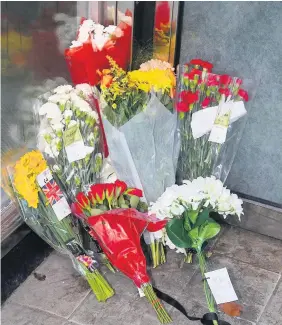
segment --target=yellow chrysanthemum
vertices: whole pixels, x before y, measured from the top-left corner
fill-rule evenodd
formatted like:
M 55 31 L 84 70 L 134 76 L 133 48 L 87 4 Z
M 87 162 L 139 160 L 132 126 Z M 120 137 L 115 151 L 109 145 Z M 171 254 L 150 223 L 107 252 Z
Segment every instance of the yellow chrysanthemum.
M 15 166 L 14 183 L 15 188 L 21 197 L 22 196 L 27 202 L 30 207 L 37 208 L 39 200 L 38 197 L 38 193 L 39 189 L 36 182 L 36 177 L 43 171 L 47 168 L 47 164 L 42 155 L 39 151 L 32 151 L 22 156 Z

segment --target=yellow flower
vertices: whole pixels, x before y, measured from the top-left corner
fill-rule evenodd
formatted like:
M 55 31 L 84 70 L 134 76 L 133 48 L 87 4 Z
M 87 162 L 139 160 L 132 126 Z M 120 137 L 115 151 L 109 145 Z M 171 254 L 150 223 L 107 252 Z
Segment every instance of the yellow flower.
M 116 109 L 117 107 L 116 103 L 113 103 L 112 106 L 113 109 Z
M 25 199 L 30 207 L 37 208 L 39 200 L 38 195 L 39 190 L 38 186 L 36 182 L 36 177 L 43 171 L 47 168 L 47 164 L 42 155 L 39 151 L 33 151 L 24 155 L 20 159 L 16 164 L 14 168 L 15 172 L 14 177 L 14 184 L 15 188 L 19 195 Z

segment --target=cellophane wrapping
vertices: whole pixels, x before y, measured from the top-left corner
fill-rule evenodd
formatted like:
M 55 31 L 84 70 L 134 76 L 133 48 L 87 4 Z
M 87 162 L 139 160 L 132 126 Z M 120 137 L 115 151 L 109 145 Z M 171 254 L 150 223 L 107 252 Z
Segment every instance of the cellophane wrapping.
M 156 95 L 152 93 L 146 107 L 141 110 L 133 117 L 128 121 L 121 125 L 119 120 L 111 119 L 107 119 L 107 108 L 103 109 L 103 123 L 110 155 L 111 163 L 116 173 L 118 178 L 124 180 L 129 186 L 142 189 L 147 202 L 155 201 L 164 191 L 166 187 L 175 183 L 175 177 L 179 148 L 179 139 L 176 132 L 177 128 L 177 114 L 170 111 L 164 106 Z
M 191 80 L 187 82 L 189 73 L 186 65 L 182 65 L 178 67 L 178 81 L 177 85 L 178 99 L 178 103 L 182 103 L 181 94 L 186 91 L 197 93 L 198 98 L 193 104 L 193 108 L 178 115 L 183 114 L 179 121 L 179 127 L 178 131 L 181 139 L 181 144 L 179 157 L 177 174 L 180 182 L 184 179 L 192 180 L 200 176 L 205 177 L 213 175 L 224 183 L 231 169 L 246 123 L 250 105 L 243 102 L 244 98 L 238 96 L 238 90 L 241 86 L 242 80 L 236 77 L 222 76 L 209 72 L 199 73 L 200 81 L 198 85 L 191 89 Z M 230 96 L 225 96 L 224 102 L 234 101 L 234 105 L 231 112 L 225 141 L 222 144 L 209 141 L 212 128 L 219 109 L 222 98 L 219 92 L 220 87 L 224 87 L 224 89 L 230 91 Z M 249 79 L 244 79 L 242 86 L 248 91 L 247 100 L 253 99 L 254 93 L 254 82 Z M 229 77 L 232 81 L 228 86 L 220 85 L 221 77 Z M 217 83 L 215 87 L 213 83 L 215 79 Z M 239 87 L 235 87 L 237 82 Z M 206 102 L 205 98 L 210 98 Z

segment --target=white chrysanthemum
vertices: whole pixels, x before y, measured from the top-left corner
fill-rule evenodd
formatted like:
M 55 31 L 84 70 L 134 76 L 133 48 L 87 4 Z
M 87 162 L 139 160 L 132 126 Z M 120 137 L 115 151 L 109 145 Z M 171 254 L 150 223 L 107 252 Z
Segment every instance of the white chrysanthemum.
M 56 104 L 65 105 L 68 100 L 69 102 L 70 98 L 70 94 L 68 93 L 64 93 L 66 94 L 55 94 L 49 97 L 48 100 L 48 101 Z
M 46 117 L 51 119 L 55 118 L 59 118 L 61 116 L 61 112 L 59 108 L 56 104 L 48 102 L 44 104 L 39 108 L 39 115 L 46 115 Z
M 104 34 L 95 34 L 94 38 L 92 40 L 93 47 L 95 48 L 95 47 L 100 51 L 102 50 L 106 42 L 110 39 L 109 36 L 110 35 Z
M 60 86 L 59 86 L 53 90 L 55 92 L 53 93 L 60 94 L 65 94 L 71 92 L 73 89 L 74 88 L 70 85 L 62 85 Z
M 93 30 L 95 34 L 99 34 L 102 35 L 105 31 L 105 29 L 103 25 L 99 24 L 94 24 L 93 29 Z
M 92 87 L 88 84 L 86 83 L 82 83 L 84 84 L 80 84 L 76 85 L 75 90 L 76 88 L 76 93 L 79 95 L 81 92 L 84 96 L 88 97 L 92 95 L 93 94 Z
M 92 110 L 91 106 L 84 100 L 81 98 L 79 97 L 73 101 L 73 105 L 81 111 L 81 112 L 90 113 Z

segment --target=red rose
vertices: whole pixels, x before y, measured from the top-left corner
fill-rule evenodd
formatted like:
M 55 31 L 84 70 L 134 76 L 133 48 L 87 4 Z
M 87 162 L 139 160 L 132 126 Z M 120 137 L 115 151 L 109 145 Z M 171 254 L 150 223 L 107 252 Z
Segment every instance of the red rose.
M 238 95 L 247 102 L 249 98 L 248 96 L 248 92 L 243 89 L 239 89 L 238 91 Z
M 202 59 L 194 59 L 190 61 L 190 64 L 194 65 L 198 65 L 202 67 L 202 68 L 208 70 L 206 71 L 211 72 L 212 68 L 213 68 L 213 64 L 209 63 L 211 62 L 200 60 Z
M 76 196 L 76 199 L 77 201 L 81 206 L 83 208 L 89 207 L 90 203 L 89 199 L 88 198 L 83 192 L 79 192 Z
M 232 77 L 231 77 L 227 75 L 223 75 L 221 76 L 220 77 L 220 83 L 223 85 L 228 86 L 232 81 Z
M 209 106 L 211 99 L 208 97 L 207 97 L 203 100 L 202 104 L 202 108 L 207 108 Z
M 115 193 L 115 184 L 111 183 L 106 183 L 108 184 L 104 184 L 105 190 L 105 196 L 108 201 L 111 202 Z
M 192 93 L 194 92 L 188 91 L 182 91 L 180 94 L 180 96 L 181 100 L 187 104 L 191 104 L 195 103 L 198 99 L 198 92 Z
M 143 195 L 142 190 L 135 188 L 129 188 L 125 193 L 128 195 L 134 195 L 140 197 L 144 196 Z
M 116 180 L 114 184 L 115 184 L 115 194 L 116 198 L 123 194 L 126 190 L 127 188 L 127 184 L 125 182 L 118 180 Z
M 242 79 L 237 78 L 235 82 L 237 86 L 240 86 L 242 83 L 243 82 Z
M 178 102 L 176 106 L 176 110 L 179 112 L 188 112 L 189 110 L 189 105 L 186 103 L 182 102 Z
M 105 185 L 103 184 L 95 184 L 90 187 L 91 196 L 92 195 L 93 195 L 95 199 L 98 203 L 102 204 L 105 198 Z
M 77 202 L 76 202 L 72 204 L 72 208 L 75 212 L 76 215 L 82 215 L 83 213 L 83 211 L 80 204 Z
M 207 81 L 207 86 L 209 87 L 214 86 L 218 86 L 219 84 L 219 76 L 214 74 L 208 74 Z
M 227 98 L 230 94 L 231 96 L 231 93 L 229 89 L 227 88 L 220 88 L 219 91 L 219 93 L 226 96 Z

